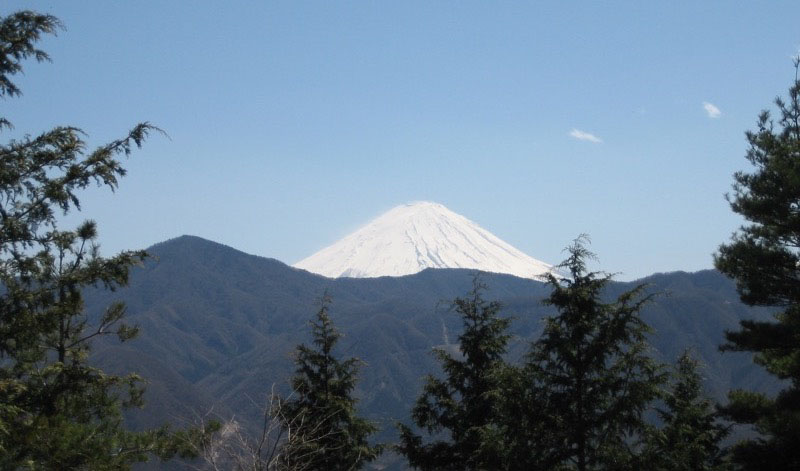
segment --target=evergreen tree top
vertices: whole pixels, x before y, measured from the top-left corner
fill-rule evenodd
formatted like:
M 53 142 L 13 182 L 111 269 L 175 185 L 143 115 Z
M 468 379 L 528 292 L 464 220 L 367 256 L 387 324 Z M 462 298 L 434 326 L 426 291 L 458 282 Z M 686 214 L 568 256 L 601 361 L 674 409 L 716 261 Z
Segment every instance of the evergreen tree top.
M 302 345 L 297 346 L 295 361 L 297 368 L 291 381 L 294 391 L 293 395 L 282 403 L 286 428 L 301 423 L 307 439 L 298 446 L 287 449 L 284 456 L 284 463 L 288 469 L 329 469 L 335 471 L 357 469 L 367 462 L 374 460 L 382 451 L 382 445 L 370 445 L 367 438 L 377 430 L 374 425 L 357 415 L 356 406 L 357 401 L 353 394 L 361 361 L 356 358 L 339 359 L 333 352 L 341 335 L 335 327 L 329 315 L 331 298 L 326 291 L 320 302 L 320 307 L 310 324 L 312 336 L 312 346 Z
M 501 403 L 504 398 L 503 375 L 507 366 L 503 358 L 509 338 L 507 331 L 511 319 L 497 317 L 502 305 L 495 301 L 485 301 L 482 293 L 487 288 L 476 276 L 469 294 L 453 301 L 452 308 L 461 317 L 464 329 L 459 336 L 460 355 L 453 355 L 443 348 L 434 351 L 443 369 L 445 378 L 426 377 L 423 391 L 412 410 L 414 424 L 434 437 L 427 442 L 404 424 L 398 424 L 402 440 L 396 449 L 405 456 L 413 467 L 425 470 L 446 469 L 500 469 L 502 461 Z
M 658 388 L 664 378 L 660 365 L 650 358 L 646 337 L 651 328 L 639 318 L 638 312 L 652 296 L 643 294 L 643 284 L 622 294 L 614 302 L 603 302 L 600 295 L 612 276 L 599 272 L 588 272 L 586 262 L 595 255 L 587 249 L 588 238 L 581 236 L 568 248 L 569 256 L 560 266 L 569 270 L 570 278 L 558 278 L 551 274 L 547 279 L 553 291 L 544 302 L 556 308 L 557 314 L 547 317 L 541 338 L 534 341 L 526 358 L 525 369 L 530 386 L 527 396 L 540 404 L 539 410 L 529 411 L 529 423 L 533 424 L 533 434 L 540 434 L 541 438 L 531 435 L 527 442 L 537 460 L 530 464 L 546 468 L 573 467 L 581 471 L 626 466 L 635 461 L 637 455 L 631 444 L 645 429 L 643 413 L 658 393 Z
M 712 401 L 704 395 L 698 361 L 685 350 L 672 369 L 670 386 L 663 396 L 664 407 L 657 408 L 658 415 L 663 425 L 659 428 L 650 427 L 646 442 L 645 458 L 651 469 L 668 471 L 721 471 L 730 469 L 730 465 L 725 458 L 725 451 L 720 443 L 728 435 L 730 428 L 720 423 Z

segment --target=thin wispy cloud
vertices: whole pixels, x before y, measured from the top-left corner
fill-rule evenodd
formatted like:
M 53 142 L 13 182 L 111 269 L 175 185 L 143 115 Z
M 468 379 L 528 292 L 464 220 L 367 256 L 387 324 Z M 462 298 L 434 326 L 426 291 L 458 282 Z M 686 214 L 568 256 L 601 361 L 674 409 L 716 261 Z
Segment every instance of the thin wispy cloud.
M 599 138 L 593 134 L 577 129 L 571 129 L 570 136 L 578 140 L 591 142 L 596 143 L 603 143 L 602 139 Z
M 713 104 L 708 102 L 703 102 L 703 107 L 706 112 L 708 117 L 712 119 L 719 118 L 722 114 L 719 108 Z

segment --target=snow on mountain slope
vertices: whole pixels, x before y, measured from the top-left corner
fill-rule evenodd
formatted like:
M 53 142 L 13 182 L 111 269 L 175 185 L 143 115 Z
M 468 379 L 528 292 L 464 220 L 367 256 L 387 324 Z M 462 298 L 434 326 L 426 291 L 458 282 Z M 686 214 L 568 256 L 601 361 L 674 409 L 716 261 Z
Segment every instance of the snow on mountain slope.
M 552 266 L 528 256 L 480 227 L 475 223 L 437 203 L 429 202 L 417 202 L 396 207 L 385 213 L 358 230 L 330 246 L 298 262 L 293 266 L 329 277 L 362 277 L 399 276 L 417 273 L 426 268 L 470 268 L 489 272 L 504 273 L 526 278 L 535 278 L 551 270 Z

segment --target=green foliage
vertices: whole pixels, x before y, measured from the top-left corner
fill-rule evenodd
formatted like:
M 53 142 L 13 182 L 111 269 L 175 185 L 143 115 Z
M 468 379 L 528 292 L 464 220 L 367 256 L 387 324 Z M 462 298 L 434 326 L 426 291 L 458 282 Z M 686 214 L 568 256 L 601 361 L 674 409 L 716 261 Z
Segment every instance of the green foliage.
M 512 320 L 497 317 L 501 306 L 498 302 L 486 302 L 481 293 L 486 287 L 476 278 L 471 292 L 466 297 L 454 299 L 454 310 L 462 317 L 464 330 L 459 337 L 460 354 L 452 354 L 443 349 L 436 349 L 435 353 L 445 374 L 444 379 L 427 376 L 423 391 L 413 408 L 412 417 L 416 425 L 435 437 L 427 444 L 407 426 L 399 424 L 401 439 L 397 450 L 405 456 L 411 466 L 423 470 L 446 469 L 500 469 L 503 463 L 504 431 L 501 425 L 501 404 L 503 397 L 503 381 L 506 365 L 502 357 L 510 337 L 506 332 Z
M 155 426 L 178 411 L 191 418 L 195 412 L 212 409 L 223 418 L 233 414 L 245 432 L 262 429 L 262 409 L 251 399 L 263 397 L 265 385 L 284 383 L 295 371 L 291 359 L 285 353 L 306 340 L 308 312 L 303 312 L 326 287 L 337 293 L 336 312 L 348 314 L 334 318 L 337 328 L 347 334 L 348 355 L 364 359 L 371 367 L 360 369 L 358 381 L 358 409 L 362 416 L 384 427 L 374 439 L 381 442 L 395 441 L 397 434 L 392 418 L 406 417 L 420 393 L 424 375 L 438 370 L 430 348 L 442 344 L 443 324 L 456 345 L 462 322 L 459 316 L 431 311 L 438 302 L 464 295 L 471 287 L 472 273 L 466 270 L 430 270 L 403 278 L 327 279 L 294 269 L 274 260 L 248 255 L 231 248 L 195 237 L 182 237 L 147 249 L 157 263 L 148 260 L 144 269 L 132 271 L 130 286 L 118 293 L 88 292 L 86 301 L 90 311 L 98 311 L 117 295 L 129 305 L 128 321 L 141 325 L 141 333 L 135 342 L 104 342 L 102 356 L 143 366 L 142 373 L 148 380 L 147 407 L 134 412 L 144 426 Z M 656 331 L 649 339 L 654 349 L 664 358 L 676 358 L 689 346 L 708 367 L 706 384 L 709 394 L 718 401 L 730 388 L 747 384 L 777 391 L 779 384 L 757 365 L 748 364 L 745 354 L 719 354 L 717 345 L 723 341 L 723 330 L 736 328 L 739 319 L 756 317 L 771 319 L 768 309 L 747 307 L 739 302 L 734 283 L 714 269 L 691 274 L 679 272 L 648 277 L 648 292 L 670 292 L 670 296 L 658 296 L 642 310 L 642 318 Z M 508 358 L 520 358 L 543 327 L 542 317 L 555 313 L 540 302 L 551 291 L 542 283 L 496 274 L 481 275 L 491 294 L 503 300 L 503 317 L 513 317 Z M 608 301 L 636 286 L 636 282 L 610 282 L 604 299 Z M 406 459 L 386 454 L 364 468 L 395 464 Z M 146 369 L 149 363 L 159 368 Z
M 147 255 L 142 251 L 128 251 L 109 258 L 102 257 L 95 242 L 98 233 L 94 221 L 86 221 L 74 230 L 58 230 L 58 216 L 80 208 L 78 192 L 93 184 L 109 186 L 113 191 L 125 171 L 116 157 L 129 154 L 155 128 L 145 123 L 137 126 L 125 137 L 88 152 L 80 130 L 64 126 L 0 146 L 0 326 L 0 469 L 127 469 L 131 463 L 147 460 L 147 453 L 167 454 L 169 430 L 165 428 L 143 433 L 130 433 L 122 427 L 121 409 L 141 405 L 142 381 L 137 375 L 113 376 L 87 363 L 92 338 L 113 334 L 124 342 L 136 336 L 136 328 L 121 322 L 126 309 L 122 303 L 113 303 L 98 320 L 90 320 L 84 310 L 82 290 L 91 285 L 113 290 L 128 283 L 128 268 L 140 263 Z M 11 76 L 21 72 L 24 59 L 48 60 L 47 54 L 34 46 L 43 34 L 53 34 L 61 25 L 55 17 L 24 11 L 0 19 L 0 97 L 16 96 L 21 93 Z M 0 117 L 0 128 L 12 126 L 8 119 Z
M 142 326 L 136 341 L 98 346 L 104 358 L 112 357 L 118 363 L 141 365 L 141 374 L 148 379 L 147 407 L 133 412 L 143 427 L 158 426 L 167 416 L 195 417 L 196 412 L 212 409 L 221 417 L 235 416 L 244 431 L 261 430 L 261 409 L 252 400 L 263 397 L 265 385 L 284 384 L 295 369 L 288 352 L 307 339 L 308 308 L 326 287 L 337 294 L 333 318 L 337 328 L 346 333 L 347 355 L 359 357 L 371 366 L 360 369 L 357 387 L 359 414 L 383 428 L 371 440 L 383 442 L 397 441 L 396 420 L 408 416 L 420 392 L 424 376 L 439 369 L 430 348 L 442 344 L 443 324 L 449 332 L 454 352 L 462 322 L 459 316 L 432 310 L 442 300 L 462 296 L 472 287 L 472 273 L 467 270 L 430 270 L 403 278 L 327 279 L 296 270 L 275 260 L 248 255 L 217 243 L 186 236 L 147 249 L 151 256 L 144 269 L 132 270 L 130 286 L 118 293 L 87 292 L 87 306 L 91 312 L 109 304 L 117 295 L 129 305 L 127 320 Z M 759 366 L 743 363 L 744 355 L 718 353 L 724 330 L 735 328 L 739 319 L 757 316 L 772 318 L 765 308 L 748 308 L 739 302 L 734 283 L 714 269 L 702 272 L 660 274 L 645 280 L 651 292 L 670 291 L 670 296 L 657 296 L 642 312 L 642 317 L 656 332 L 648 339 L 661 358 L 676 358 L 690 345 L 704 364 L 708 364 L 706 385 L 711 396 L 719 400 L 732 385 L 755 384 L 767 390 L 777 386 Z M 554 312 L 540 303 L 550 291 L 544 283 L 496 274 L 481 274 L 492 298 L 503 299 L 502 317 L 513 317 L 507 359 L 521 358 L 543 326 L 542 317 Z M 610 282 L 604 299 L 609 300 L 639 283 Z M 386 453 L 365 468 L 406 460 Z
M 284 469 L 324 469 L 333 471 L 358 469 L 365 463 L 373 460 L 382 452 L 382 446 L 368 444 L 368 437 L 377 431 L 377 427 L 356 414 L 356 400 L 352 395 L 356 384 L 360 361 L 356 358 L 340 360 L 334 356 L 333 351 L 341 335 L 334 326 L 328 314 L 330 299 L 327 294 L 323 298 L 315 321 L 311 321 L 313 346 L 301 345 L 296 348 L 296 372 L 291 382 L 295 394 L 281 405 L 281 418 L 288 434 L 301 434 L 305 439 L 290 443 L 282 456 Z
M 796 76 L 787 101 L 777 97 L 776 102 L 779 114 L 776 126 L 767 110 L 759 115 L 757 130 L 745 133 L 750 146 L 745 157 L 756 168 L 752 173 L 738 172 L 734 175 L 734 194 L 729 199 L 732 209 L 750 222 L 734 234 L 730 243 L 721 245 L 715 257 L 715 265 L 722 272 L 735 279 L 741 300 L 749 305 L 778 306 L 782 309 L 773 322 L 747 320 L 742 322 L 739 331 L 725 333 L 728 343 L 721 347 L 726 350 L 755 352 L 755 361 L 772 374 L 788 382 L 787 387 L 772 399 L 757 393 L 734 390 L 729 395 L 729 405 L 723 409 L 729 419 L 742 424 L 752 424 L 762 436 L 739 444 L 734 449 L 734 460 L 746 469 L 800 469 L 800 383 L 800 81 L 796 78 L 800 61 L 795 61 Z
M 565 278 L 547 275 L 552 292 L 545 302 L 558 310 L 558 315 L 546 318 L 544 333 L 532 346 L 526 361 L 526 372 L 531 390 L 527 395 L 533 402 L 529 408 L 532 435 L 522 442 L 533 449 L 527 454 L 533 462 L 525 463 L 528 469 L 632 469 L 637 453 L 634 444 L 645 428 L 642 414 L 657 395 L 664 378 L 660 367 L 648 355 L 648 345 L 645 338 L 650 329 L 639 317 L 639 311 L 651 296 L 642 296 L 643 284 L 620 295 L 614 303 L 601 302 L 601 294 L 611 279 L 610 275 L 587 272 L 586 261 L 594 256 L 584 246 L 585 239 L 581 236 L 569 249 L 570 256 L 561 266 L 570 272 Z M 526 458 L 524 451 L 516 453 L 518 462 Z
M 0 69 L 0 96 L 7 96 L 12 97 L 21 95 L 21 91 L 15 83 L 11 80 L 11 76 L 22 72 L 22 61 L 32 57 L 39 62 L 51 60 L 45 51 L 36 48 L 35 44 L 40 40 L 43 34 L 55 34 L 62 26 L 58 19 L 50 15 L 44 15 L 29 11 L 22 11 L 0 19 L 0 41 L 2 45 Z M 6 117 L 0 117 L 0 129 L 12 126 Z
M 698 371 L 698 363 L 686 351 L 679 359 L 672 373 L 671 388 L 664 395 L 664 408 L 658 408 L 658 414 L 663 424 L 661 428 L 652 427 L 647 436 L 646 464 L 648 469 L 668 471 L 722 471 L 731 469 L 730 464 L 725 462 L 721 442 L 729 434 L 729 427 L 720 424 L 711 400 L 703 395 L 702 378 Z

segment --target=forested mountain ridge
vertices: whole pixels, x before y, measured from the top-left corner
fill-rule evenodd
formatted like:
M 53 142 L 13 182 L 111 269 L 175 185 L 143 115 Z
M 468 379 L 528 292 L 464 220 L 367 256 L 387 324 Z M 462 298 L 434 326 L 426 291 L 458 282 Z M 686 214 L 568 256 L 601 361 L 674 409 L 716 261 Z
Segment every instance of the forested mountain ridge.
M 430 350 L 435 346 L 456 344 L 462 321 L 449 310 L 451 300 L 471 289 L 473 270 L 426 270 L 413 276 L 364 279 L 330 279 L 287 266 L 276 260 L 249 255 L 223 245 L 192 236 L 184 236 L 151 246 L 145 268 L 133 270 L 129 287 L 115 292 L 98 291 L 87 294 L 87 309 L 96 313 L 114 299 L 126 301 L 129 320 L 142 328 L 138 339 L 126 344 L 97 344 L 94 360 L 111 369 L 140 371 L 149 382 L 145 408 L 131 417 L 138 426 L 163 423 L 164 419 L 193 418 L 212 410 L 222 416 L 232 414 L 242 421 L 257 421 L 259 404 L 274 384 L 284 391 L 292 371 L 291 353 L 296 344 L 308 341 L 308 324 L 325 289 L 334 298 L 330 316 L 344 336 L 338 349 L 344 354 L 357 356 L 366 362 L 357 389 L 361 411 L 383 427 L 382 440 L 394 439 L 393 420 L 405 418 L 419 389 L 422 375 L 438 371 Z M 703 370 L 709 392 L 721 401 L 732 386 L 768 391 L 776 385 L 742 353 L 719 353 L 725 329 L 735 329 L 742 318 L 769 318 L 767 310 L 749 308 L 739 302 L 733 283 L 714 270 L 658 274 L 630 283 L 612 283 L 608 295 L 613 297 L 639 283 L 648 283 L 648 290 L 660 293 L 643 312 L 643 319 L 655 329 L 651 340 L 654 357 L 671 362 L 686 348 L 692 348 L 706 366 Z M 488 286 L 487 299 L 498 299 L 505 305 L 501 315 L 514 317 L 509 356 L 519 358 L 542 329 L 541 317 L 550 311 L 540 303 L 549 291 L 542 282 L 488 273 L 481 275 Z

